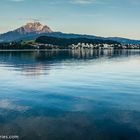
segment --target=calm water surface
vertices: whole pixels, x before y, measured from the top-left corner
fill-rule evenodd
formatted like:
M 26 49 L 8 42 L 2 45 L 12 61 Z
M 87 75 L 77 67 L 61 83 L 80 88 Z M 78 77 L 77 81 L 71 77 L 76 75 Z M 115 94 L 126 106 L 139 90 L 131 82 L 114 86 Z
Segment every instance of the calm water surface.
M 83 51 L 73 51 L 65 50 L 63 51 L 33 52 L 0 52 L 0 135 L 18 135 L 21 140 L 140 140 L 140 51 L 136 50 L 96 51 L 87 50 Z

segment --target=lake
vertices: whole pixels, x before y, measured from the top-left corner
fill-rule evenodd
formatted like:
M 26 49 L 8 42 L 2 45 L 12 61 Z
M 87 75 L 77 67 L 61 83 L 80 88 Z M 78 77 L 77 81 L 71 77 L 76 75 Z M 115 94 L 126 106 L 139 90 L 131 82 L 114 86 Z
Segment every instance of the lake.
M 140 140 L 140 50 L 60 50 L 55 50 L 51 51 L 1 51 L 0 54 L 0 136 L 19 136 L 19 139 L 24 140 Z

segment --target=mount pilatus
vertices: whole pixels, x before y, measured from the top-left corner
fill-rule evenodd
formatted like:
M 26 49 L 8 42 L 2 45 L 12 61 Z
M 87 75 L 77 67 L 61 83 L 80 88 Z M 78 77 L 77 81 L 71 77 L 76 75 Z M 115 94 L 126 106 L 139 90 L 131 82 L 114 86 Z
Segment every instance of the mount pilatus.
M 48 36 L 60 38 L 81 38 L 96 39 L 109 40 L 116 41 L 120 43 L 127 44 L 140 44 L 140 40 L 133 40 L 125 38 L 114 37 L 110 37 L 106 38 L 97 36 L 88 35 L 72 34 L 68 34 L 60 32 L 53 32 L 51 28 L 46 25 L 43 25 L 39 22 L 36 22 L 32 23 L 27 23 L 26 25 L 22 26 L 19 28 L 15 30 L 11 31 L 8 32 L 0 35 L 0 42 L 8 42 L 13 41 L 28 40 L 32 40 L 37 38 L 37 37 L 45 35 Z
M 54 32 L 49 28 L 51 27 L 49 27 L 45 25 L 45 26 L 40 23 L 41 22 L 36 22 L 34 23 L 28 23 L 25 25 L 15 30 L 15 32 L 17 32 L 21 34 L 38 33 L 37 34 L 45 33 L 49 33 Z
M 11 31 L 8 32 L 0 35 L 0 41 L 14 41 L 24 38 L 30 38 L 30 37 L 32 38 L 33 36 L 37 36 L 36 37 L 41 35 L 42 34 L 47 33 L 51 33 L 53 32 L 50 27 L 46 26 L 48 25 L 43 25 L 39 22 L 36 22 L 32 23 L 28 23 L 25 25 L 15 30 Z

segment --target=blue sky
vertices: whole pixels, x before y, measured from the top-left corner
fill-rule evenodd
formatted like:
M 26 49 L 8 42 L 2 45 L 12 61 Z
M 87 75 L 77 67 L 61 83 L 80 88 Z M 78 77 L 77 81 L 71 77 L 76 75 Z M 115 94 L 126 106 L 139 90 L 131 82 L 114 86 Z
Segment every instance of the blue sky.
M 49 26 L 55 31 L 60 31 L 68 33 L 75 33 L 88 34 L 102 36 L 114 36 L 131 38 L 136 39 L 140 39 L 140 0 L 0 0 L 0 10 L 1 8 L 0 17 L 0 34 L 7 31 L 12 30 L 30 21 L 35 18 L 40 20 L 43 24 L 47 24 Z

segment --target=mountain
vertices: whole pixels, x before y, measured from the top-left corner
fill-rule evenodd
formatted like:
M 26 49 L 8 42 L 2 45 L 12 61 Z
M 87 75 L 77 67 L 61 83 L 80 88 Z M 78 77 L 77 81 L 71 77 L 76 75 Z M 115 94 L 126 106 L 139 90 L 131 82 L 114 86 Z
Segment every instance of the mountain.
M 38 35 L 38 36 L 43 33 L 51 33 L 53 32 L 50 27 L 49 27 L 45 25 L 43 25 L 39 22 L 36 22 L 32 23 L 28 23 L 25 25 L 15 30 L 11 31 L 8 32 L 0 35 L 0 41 L 3 42 L 7 42 L 11 41 L 20 40 L 23 38 L 28 37 L 26 38 L 33 36 Z
M 88 35 L 75 34 L 71 34 L 59 32 L 53 32 L 51 28 L 46 25 L 43 25 L 39 22 L 35 22 L 33 23 L 28 23 L 25 25 L 17 29 L 0 35 L 0 42 L 18 41 L 23 40 L 32 40 L 38 38 L 40 36 L 47 36 L 59 38 L 67 38 L 65 39 L 79 38 L 96 39 L 109 40 L 116 41 L 123 44 L 140 44 L 140 40 L 134 40 L 125 38 L 113 37 L 108 37 L 108 38 L 96 36 Z
M 45 26 L 38 22 L 34 22 L 36 23 L 27 23 L 26 25 L 19 28 L 14 31 L 17 32 L 21 34 L 36 33 L 38 34 L 43 33 L 49 33 L 53 32 L 49 27 L 45 25 Z
M 136 40 L 124 38 L 116 37 L 108 37 L 110 38 L 106 38 L 108 39 L 119 42 L 123 44 L 140 44 L 140 40 Z

